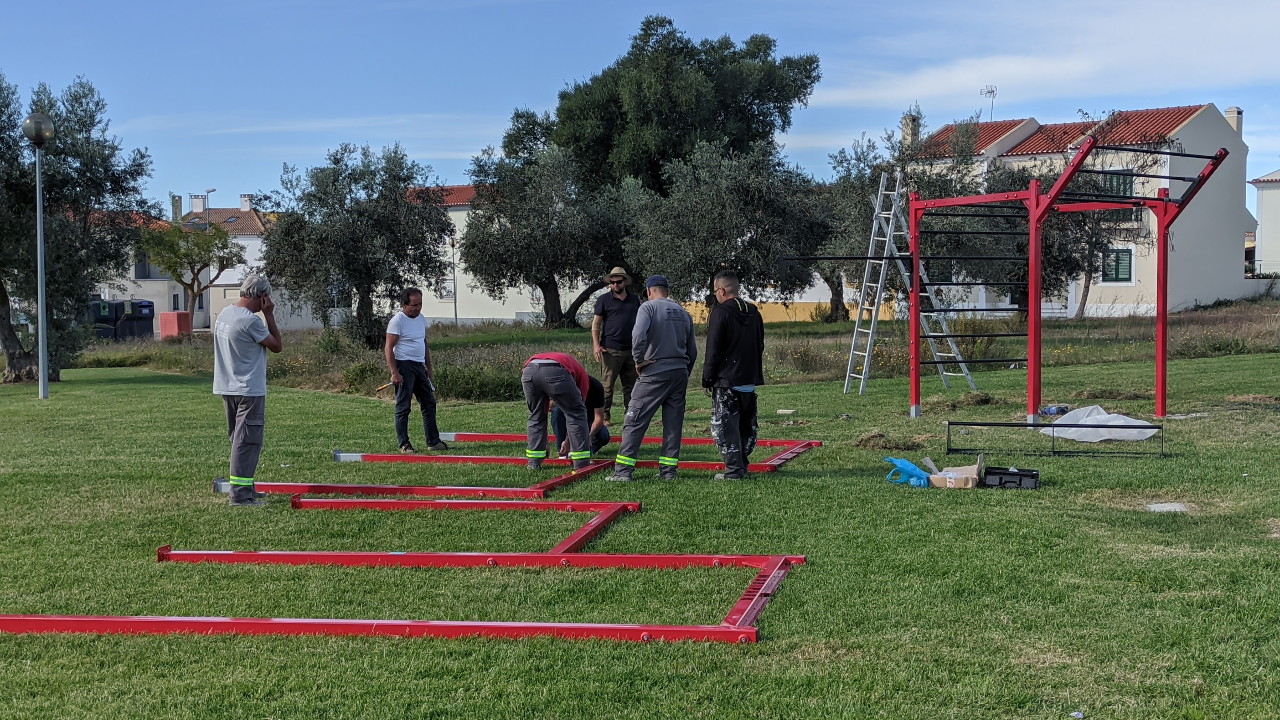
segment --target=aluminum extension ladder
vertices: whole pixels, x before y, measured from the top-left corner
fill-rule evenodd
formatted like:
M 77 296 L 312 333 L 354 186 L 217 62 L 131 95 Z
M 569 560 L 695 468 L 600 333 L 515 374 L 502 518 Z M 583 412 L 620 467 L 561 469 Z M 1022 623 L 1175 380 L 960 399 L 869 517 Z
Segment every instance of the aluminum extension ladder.
M 910 275 L 897 249 L 896 238 L 907 240 L 906 230 L 908 226 L 903 207 L 903 173 L 897 171 L 893 190 L 888 190 L 888 172 L 882 173 L 880 181 L 863 279 L 860 286 L 857 313 L 848 362 L 844 393 L 848 395 L 853 379 L 859 379 L 859 395 L 864 394 L 871 372 L 878 321 L 890 258 L 895 263 L 906 286 L 910 288 Z M 959 367 L 959 371 L 947 371 L 942 363 L 935 364 L 945 388 L 950 388 L 949 377 L 964 377 L 972 391 L 976 386 L 956 344 L 944 315 L 931 316 L 921 313 L 921 328 L 936 361 L 948 360 Z M 939 307 L 923 266 L 920 273 L 925 293 L 932 307 Z M 934 336 L 946 336 L 948 350 L 940 351 Z

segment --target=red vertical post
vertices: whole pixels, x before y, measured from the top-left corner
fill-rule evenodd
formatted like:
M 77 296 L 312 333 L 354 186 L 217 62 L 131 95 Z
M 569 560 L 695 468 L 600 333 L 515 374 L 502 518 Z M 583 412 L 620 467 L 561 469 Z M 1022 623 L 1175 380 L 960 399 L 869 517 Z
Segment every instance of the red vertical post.
M 1156 301 L 1157 306 L 1155 376 L 1155 418 L 1164 418 L 1166 414 L 1168 338 L 1168 264 L 1170 214 L 1166 202 L 1161 208 L 1153 208 L 1157 223 L 1157 244 Z M 1169 192 L 1168 187 L 1159 189 L 1158 196 L 1163 199 L 1168 198 Z
M 1049 206 L 1046 199 L 1040 197 L 1040 182 L 1034 178 L 1029 185 L 1028 210 L 1028 270 L 1027 299 L 1027 420 L 1029 424 L 1037 421 L 1041 397 L 1041 297 L 1042 280 L 1041 235 L 1044 219 Z
M 918 193 L 910 193 L 909 240 L 912 274 L 909 295 L 909 359 L 910 399 L 909 418 L 919 418 L 921 413 L 920 340 L 920 295 L 921 257 L 919 235 L 919 226 L 924 210 L 918 206 L 919 198 Z

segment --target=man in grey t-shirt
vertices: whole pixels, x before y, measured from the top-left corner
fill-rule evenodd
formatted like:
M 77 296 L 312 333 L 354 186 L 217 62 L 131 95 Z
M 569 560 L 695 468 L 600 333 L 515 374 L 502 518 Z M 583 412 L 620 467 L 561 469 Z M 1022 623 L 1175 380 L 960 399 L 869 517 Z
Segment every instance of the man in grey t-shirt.
M 259 275 L 247 275 L 241 284 L 239 301 L 219 313 L 214 329 L 214 369 L 213 392 L 223 397 L 231 447 L 230 466 L 230 504 L 237 506 L 259 505 L 254 478 L 262 446 L 265 421 L 266 371 L 266 350 L 277 353 L 282 349 L 281 335 L 276 324 L 270 283 Z

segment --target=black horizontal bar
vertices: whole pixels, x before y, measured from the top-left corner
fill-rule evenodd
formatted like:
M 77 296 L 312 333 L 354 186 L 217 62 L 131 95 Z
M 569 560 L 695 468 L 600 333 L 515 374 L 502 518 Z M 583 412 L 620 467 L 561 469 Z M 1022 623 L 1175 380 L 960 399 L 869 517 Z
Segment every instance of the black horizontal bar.
M 1015 236 L 1026 237 L 1027 231 L 994 231 L 972 230 L 920 230 L 919 234 L 938 235 L 980 235 L 1003 236 Z
M 1084 173 L 1114 176 L 1137 177 L 1160 179 L 1177 180 L 1187 182 L 1196 182 L 1199 178 L 1193 177 L 1151 174 L 1144 173 L 1114 170 L 1078 169 L 1077 173 Z
M 1168 198 L 1137 196 L 1123 196 L 1101 193 L 1073 192 L 1075 191 L 1061 194 L 1060 199 L 1079 198 L 1088 198 L 1121 203 L 1132 202 L 1136 205 L 1144 201 L 1173 202 L 1174 198 Z
M 919 335 L 923 339 L 927 339 L 932 338 L 936 339 L 955 338 L 984 338 L 1007 337 L 1026 337 L 1028 333 L 953 333 L 949 334 L 945 333 L 927 333 Z
M 922 280 L 921 284 L 931 286 L 1023 286 L 1027 285 L 1027 281 L 993 282 L 980 281 L 958 282 L 933 282 L 931 281 L 927 282 Z
M 1110 150 L 1176 157 L 1184 157 L 1211 160 L 1217 156 L 1210 155 L 1196 154 L 1132 147 L 1104 145 L 1099 144 L 1094 146 L 1094 150 Z
M 928 310 L 921 310 L 921 314 L 936 314 L 956 312 L 1026 312 L 1028 308 L 1020 307 L 998 308 L 943 308 Z
M 921 360 L 920 365 L 966 364 L 978 364 L 1017 363 L 1026 362 L 1026 358 L 1007 358 L 1005 359 L 976 359 L 954 360 L 933 360 L 931 361 Z
M 1078 428 L 1089 429 L 1135 429 L 1139 430 L 1150 429 L 1162 430 L 1164 426 L 1155 424 L 1135 425 L 1127 425 L 1084 423 L 1062 423 L 1058 422 L 1042 424 L 1031 424 L 1019 422 L 975 421 L 945 421 L 948 426 L 985 427 L 1024 427 L 1030 429 L 1043 429 L 1049 427 Z
M 901 253 L 897 255 L 877 256 L 783 256 L 779 257 L 779 261 L 855 261 L 888 260 L 896 258 L 908 259 L 912 256 L 908 253 Z
M 1027 261 L 1030 259 L 1026 256 L 921 256 L 920 260 L 945 260 L 958 261 L 981 260 L 1022 261 Z M 910 257 L 908 254 L 903 257 Z

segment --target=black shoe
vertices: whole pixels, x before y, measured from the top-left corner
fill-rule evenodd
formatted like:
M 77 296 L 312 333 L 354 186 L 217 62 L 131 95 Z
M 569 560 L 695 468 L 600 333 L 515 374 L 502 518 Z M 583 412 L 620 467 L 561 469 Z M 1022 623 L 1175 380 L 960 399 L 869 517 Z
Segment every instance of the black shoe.
M 540 470 L 542 466 L 542 461 L 538 460 L 529 460 L 526 467 L 530 470 Z
M 658 478 L 661 480 L 675 480 L 677 476 L 675 472 L 670 472 L 668 473 L 659 473 Z
M 714 476 L 714 480 L 741 480 L 746 479 L 747 475 L 730 475 L 726 473 L 719 473 Z
M 614 473 L 606 477 L 605 480 L 615 482 L 630 482 L 634 479 L 631 474 L 627 474 L 618 472 L 614 472 Z
M 229 504 L 237 507 L 257 507 L 265 504 L 260 498 L 260 494 L 256 492 L 255 486 L 251 485 L 232 485 L 230 493 Z
M 584 469 L 590 466 L 593 463 L 589 460 L 577 460 L 573 462 L 573 469 L 576 470 Z
M 437 441 L 437 442 L 429 445 L 428 449 L 432 451 L 445 451 L 449 449 L 449 446 L 445 442 L 441 441 Z
M 416 454 L 417 452 L 415 448 L 410 443 L 406 442 L 399 447 L 399 452 L 403 454 Z

